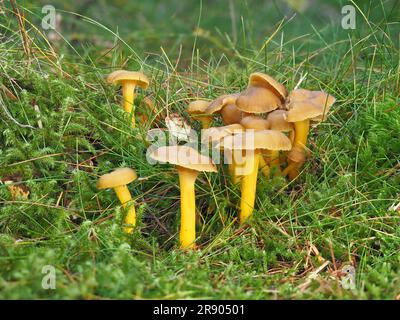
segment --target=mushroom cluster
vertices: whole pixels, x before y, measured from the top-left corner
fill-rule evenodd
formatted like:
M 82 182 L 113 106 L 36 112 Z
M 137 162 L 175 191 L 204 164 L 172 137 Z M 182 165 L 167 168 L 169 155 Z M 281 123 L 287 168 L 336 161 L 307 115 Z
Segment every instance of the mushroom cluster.
M 269 179 L 271 175 L 288 177 L 292 180 L 297 177 L 307 158 L 307 144 L 310 122 L 320 122 L 326 119 L 327 114 L 335 101 L 334 97 L 322 91 L 311 91 L 303 89 L 296 89 L 289 93 L 283 85 L 267 74 L 256 72 L 250 75 L 247 88 L 240 93 L 226 94 L 217 98 L 208 105 L 202 99 L 201 107 L 196 110 L 196 119 L 202 119 L 203 124 L 203 140 L 215 141 L 219 140 L 217 147 L 224 150 L 226 156 L 230 157 L 229 170 L 234 184 L 241 183 L 240 223 L 244 223 L 251 215 L 254 207 L 258 169 L 262 170 L 263 174 Z M 225 126 L 219 127 L 211 127 L 214 115 L 220 115 Z M 187 112 L 191 113 L 193 109 L 190 104 Z M 206 119 L 207 126 L 204 126 L 204 119 Z M 232 125 L 236 125 L 234 133 Z
M 241 224 L 245 223 L 252 215 L 255 203 L 258 172 L 261 171 L 267 179 L 273 176 L 288 177 L 293 180 L 297 177 L 309 154 L 307 147 L 307 141 L 311 123 L 317 123 L 325 120 L 328 113 L 335 100 L 333 96 L 321 91 L 311 91 L 303 89 L 295 89 L 289 93 L 283 84 L 266 74 L 257 72 L 250 75 L 247 88 L 239 93 L 225 94 L 210 102 L 206 100 L 196 100 L 188 104 L 187 113 L 192 119 L 202 124 L 201 143 L 211 145 L 213 150 L 224 152 L 224 158 L 234 184 L 240 184 L 241 192 L 239 219 Z M 179 175 L 181 215 L 180 236 L 180 248 L 185 249 L 195 248 L 196 230 L 195 180 L 200 172 L 216 172 L 217 168 L 212 159 L 200 153 L 189 145 L 162 146 L 152 151 L 149 156 L 158 162 L 171 164 L 175 166 Z M 128 168 L 121 168 L 99 178 L 98 189 L 113 188 L 124 208 L 131 201 L 125 220 L 126 225 L 124 230 L 127 234 L 132 233 L 136 224 L 136 213 L 127 185 L 137 178 L 136 171 Z M 122 86 L 124 110 L 132 115 L 132 127 L 135 127 L 134 102 L 134 92 L 136 85 L 146 89 L 150 82 L 143 73 L 120 70 L 110 74 L 107 79 L 109 83 L 120 83 Z M 223 126 L 211 126 L 216 117 L 220 115 Z M 147 118 L 143 115 L 139 115 L 140 120 Z

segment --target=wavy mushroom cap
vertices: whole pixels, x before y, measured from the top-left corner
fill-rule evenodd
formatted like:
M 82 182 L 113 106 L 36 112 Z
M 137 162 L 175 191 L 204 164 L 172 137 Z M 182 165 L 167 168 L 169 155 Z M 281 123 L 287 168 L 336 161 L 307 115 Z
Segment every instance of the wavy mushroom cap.
M 270 127 L 271 130 L 275 130 L 285 132 L 289 132 L 294 130 L 294 128 L 293 124 L 287 121 L 287 119 L 288 111 L 284 110 L 276 110 L 268 114 L 267 119 L 269 121 Z
M 247 116 L 242 119 L 240 123 L 245 129 L 264 130 L 270 129 L 270 125 L 269 121 L 263 118 L 256 116 Z
M 281 102 L 280 98 L 275 95 L 272 91 L 266 88 L 257 86 L 250 86 L 242 92 L 235 102 L 239 110 L 248 113 L 255 114 L 271 112 L 281 106 Z
M 201 140 L 204 142 L 214 142 L 219 141 L 223 139 L 227 136 L 237 133 L 238 133 L 244 129 L 242 125 L 238 124 L 230 124 L 232 125 L 228 125 L 220 127 L 213 127 L 206 129 L 202 131 L 202 136 Z
M 116 169 L 112 172 L 101 176 L 98 181 L 97 184 L 97 188 L 100 189 L 112 188 L 124 185 L 126 185 L 137 179 L 137 176 L 136 171 L 130 168 L 119 168 L 117 169 Z
M 249 86 L 259 86 L 264 87 L 274 92 L 280 99 L 284 101 L 287 97 L 288 93 L 284 85 L 283 85 L 270 76 L 266 74 L 258 72 L 254 73 L 252 73 L 249 78 Z
M 160 162 L 173 164 L 181 167 L 186 168 L 197 171 L 212 172 L 216 172 L 217 170 L 215 165 L 210 158 L 201 154 L 196 150 L 190 147 L 186 146 L 164 146 L 155 150 L 150 153 L 150 157 Z
M 304 108 L 305 104 L 310 104 L 321 110 L 317 115 L 310 118 L 304 118 L 319 122 L 325 120 L 331 106 L 335 103 L 336 99 L 331 95 L 322 91 L 313 91 L 302 89 L 296 89 L 289 94 L 288 99 L 287 108 L 290 110 L 298 108 Z M 312 107 L 308 107 L 309 110 L 313 109 Z
M 288 137 L 284 134 L 278 131 L 270 130 L 254 131 L 247 131 L 223 138 L 225 139 L 217 146 L 232 150 L 254 150 L 258 149 L 277 150 L 290 150 L 292 146 L 290 141 Z
M 147 76 L 143 73 L 142 72 L 130 71 L 122 70 L 118 70 L 113 72 L 107 77 L 107 82 L 114 84 L 116 83 L 133 82 L 140 87 L 146 90 L 149 84 L 149 80 Z
M 209 102 L 204 100 L 197 100 L 190 102 L 187 108 L 187 112 L 192 115 L 193 114 L 205 114 L 209 112 L 206 112 L 206 110 L 209 105 Z

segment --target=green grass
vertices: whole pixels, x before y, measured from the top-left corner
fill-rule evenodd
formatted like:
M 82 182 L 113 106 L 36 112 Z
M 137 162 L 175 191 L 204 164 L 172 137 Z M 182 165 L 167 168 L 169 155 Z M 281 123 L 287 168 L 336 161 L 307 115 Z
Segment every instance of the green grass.
M 0 90 L 0 112 L 0 178 L 11 176 L 30 190 L 29 199 L 13 199 L 6 185 L 0 185 L 0 297 L 4 299 L 26 298 L 85 299 L 131 298 L 298 299 L 393 299 L 400 296 L 400 212 L 388 209 L 400 201 L 400 100 L 399 1 L 359 1 L 356 30 L 343 30 L 340 26 L 340 3 L 328 1 L 295 16 L 285 3 L 278 1 L 260 8 L 252 1 L 235 3 L 236 23 L 231 22 L 225 2 L 172 2 L 171 6 L 136 4 L 118 1 L 115 5 L 81 8 L 73 2 L 62 13 L 65 20 L 64 38 L 52 51 L 39 32 L 27 23 L 32 53 L 30 60 L 24 53 L 18 27 L 11 13 L 0 16 L 0 29 L 6 40 L 0 43 L 0 82 L 18 97 L 13 102 Z M 148 128 L 131 129 L 128 117 L 119 106 L 120 92 L 105 83 L 103 76 L 120 67 L 135 69 L 142 68 L 151 79 L 151 87 L 138 95 L 137 105 L 145 95 L 152 98 L 161 114 L 176 112 L 190 120 L 184 112 L 188 102 L 198 97 L 212 99 L 226 92 L 238 92 L 246 87 L 249 74 L 255 71 L 266 72 L 284 83 L 291 91 L 303 75 L 302 88 L 326 91 L 338 98 L 327 121 L 312 129 L 309 144 L 312 156 L 296 181 L 289 183 L 279 177 L 268 181 L 260 175 L 254 217 L 247 227 L 239 228 L 237 222 L 239 190 L 231 184 L 225 169 L 220 166 L 218 174 L 201 174 L 196 184 L 198 215 L 198 250 L 184 254 L 178 249 L 179 207 L 178 178 L 173 168 L 166 165 L 151 166 L 146 160 L 146 144 L 139 138 Z M 138 204 L 139 224 L 134 234 L 128 237 L 122 233 L 123 212 L 112 191 L 98 191 L 95 186 L 98 176 L 121 166 L 135 167 L 140 179 L 128 186 Z M 356 290 L 343 289 L 337 270 L 350 263 L 356 270 Z M 55 266 L 57 274 L 57 290 L 44 290 L 41 285 L 44 265 Z M 27 20 L 38 27 L 42 2 L 27 4 Z M 38 116 L 33 104 L 38 104 L 43 128 L 38 130 Z M 119 33 L 112 19 L 119 14 L 121 19 Z M 77 19 L 74 10 L 91 17 Z M 154 122 L 158 127 L 166 127 L 161 119 Z M 199 123 L 190 123 L 199 130 Z M 198 26 L 203 32 L 193 32 Z

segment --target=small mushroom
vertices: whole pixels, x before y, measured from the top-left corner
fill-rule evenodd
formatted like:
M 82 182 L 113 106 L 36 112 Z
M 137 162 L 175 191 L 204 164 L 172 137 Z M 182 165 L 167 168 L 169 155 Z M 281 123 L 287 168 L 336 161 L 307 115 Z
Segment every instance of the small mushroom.
M 122 85 L 123 101 L 123 107 L 125 111 L 130 114 L 132 113 L 132 127 L 136 127 L 135 126 L 134 101 L 135 97 L 135 91 L 136 85 L 144 89 L 148 89 L 149 81 L 146 75 L 141 72 L 137 72 L 121 70 L 117 70 L 108 75 L 107 82 L 114 84 L 119 83 Z
M 289 165 L 283 170 L 282 175 L 283 176 L 284 176 L 288 175 L 291 180 L 295 179 L 298 176 L 299 172 L 299 168 L 303 165 L 306 160 L 306 155 L 303 148 L 302 148 L 298 146 L 294 146 L 288 153 L 287 157 L 289 162 Z
M 284 86 L 268 75 L 261 73 L 254 73 L 250 75 L 249 82 L 247 89 L 242 92 L 235 102 L 240 111 L 252 114 L 266 113 L 274 110 L 282 106 L 287 94 L 287 92 Z
M 202 128 L 205 129 L 209 128 L 212 121 L 212 115 L 207 112 L 206 110 L 209 104 L 209 102 L 207 101 L 201 100 L 197 100 L 192 102 L 188 105 L 187 111 L 193 119 L 200 121 L 202 124 Z
M 128 202 L 132 201 L 131 195 L 127 187 L 128 184 L 137 179 L 137 175 L 134 169 L 128 168 L 118 168 L 112 172 L 101 176 L 97 183 L 97 189 L 105 189 L 112 188 L 115 192 L 122 205 L 123 208 L 125 208 Z M 134 204 L 132 204 L 129 209 L 126 215 L 125 220 L 125 224 L 129 226 L 124 227 L 124 232 L 130 234 L 132 233 L 134 228 L 136 224 L 136 213 Z
M 19 174 L 15 174 L 10 176 L 5 177 L 2 179 L 0 179 L 0 183 L 2 183 L 7 186 L 8 189 L 12 197 L 12 200 L 16 200 L 18 198 L 28 199 L 30 192 L 28 188 L 25 184 L 21 183 L 22 178 Z
M 232 124 L 227 126 L 217 127 L 213 127 L 203 130 L 201 139 L 203 143 L 207 142 L 208 143 L 214 143 L 218 142 L 219 143 L 226 137 L 240 132 L 244 129 L 242 125 L 238 124 Z M 239 182 L 240 176 L 236 172 L 236 167 L 238 164 L 238 156 L 239 156 L 237 151 L 232 152 L 228 149 L 224 150 L 225 155 L 229 158 L 228 165 L 229 172 L 233 183 L 236 184 Z M 240 153 L 241 156 L 241 150 Z
M 195 248 L 195 240 L 196 236 L 195 231 L 195 217 L 196 213 L 195 200 L 195 182 L 200 171 L 209 172 L 216 172 L 217 170 L 214 164 L 210 158 L 202 155 L 193 148 L 186 146 L 163 146 L 150 153 L 150 157 L 157 161 L 170 163 L 176 166 L 178 172 L 180 184 L 181 204 L 181 216 L 180 239 L 180 247 L 183 249 L 190 249 Z
M 310 125 L 310 121 L 319 122 L 324 120 L 328 111 L 335 101 L 334 97 L 322 91 L 312 91 L 301 89 L 297 89 L 290 93 L 287 103 L 288 112 L 287 115 L 287 121 L 294 123 L 295 135 L 293 146 L 295 146 L 303 149 L 303 152 L 305 152 Z M 293 173 L 292 176 L 296 176 Z
M 287 121 L 287 115 L 288 111 L 284 110 L 275 110 L 268 114 L 267 119 L 270 125 L 270 129 L 290 134 L 289 135 L 289 138 L 292 144 L 294 141 L 294 128 L 293 124 Z M 279 151 L 271 151 L 270 160 L 270 164 L 271 170 L 273 167 L 277 176 L 281 174 L 280 164 Z
M 221 114 L 222 119 L 224 124 L 227 125 L 239 123 L 241 121 L 243 114 L 237 107 L 235 103 L 237 98 L 240 94 L 230 94 L 228 95 L 223 95 L 219 97 L 211 102 L 206 110 L 207 114 L 213 114 L 217 113 Z
M 241 186 L 241 195 L 242 195 L 240 207 L 240 223 L 243 224 L 251 215 L 254 208 L 259 161 L 262 156 L 261 150 L 291 150 L 291 143 L 287 136 L 280 132 L 271 130 L 263 130 L 261 131 L 247 131 L 226 137 L 222 143 L 224 148 L 228 148 L 232 150 L 246 150 L 245 161 L 248 172 L 242 179 Z

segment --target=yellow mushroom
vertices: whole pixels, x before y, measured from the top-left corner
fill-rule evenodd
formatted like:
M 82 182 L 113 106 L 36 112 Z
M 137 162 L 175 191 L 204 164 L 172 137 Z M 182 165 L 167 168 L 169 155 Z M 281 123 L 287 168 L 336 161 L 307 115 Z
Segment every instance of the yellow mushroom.
M 209 172 L 216 172 L 217 170 L 214 164 L 210 158 L 202 155 L 193 148 L 186 146 L 163 146 L 150 153 L 150 157 L 157 161 L 170 163 L 176 166 L 179 175 L 181 200 L 181 216 L 180 239 L 180 247 L 183 249 L 190 249 L 195 248 L 195 241 L 196 237 L 195 226 L 196 215 L 195 200 L 195 182 L 200 171 Z
M 132 127 L 135 127 L 134 100 L 135 98 L 135 91 L 136 85 L 144 89 L 148 89 L 149 81 L 146 75 L 141 72 L 137 72 L 121 70 L 118 70 L 111 73 L 107 78 L 107 82 L 114 84 L 120 83 L 122 87 L 123 99 L 123 107 L 126 113 L 132 114 Z
M 131 195 L 127 187 L 128 184 L 137 179 L 137 175 L 134 169 L 126 168 L 118 168 L 112 172 L 104 175 L 100 177 L 97 183 L 97 189 L 104 189 L 113 188 L 118 198 L 121 203 L 123 208 L 125 208 L 127 203 L 132 201 Z M 136 224 L 136 213 L 134 204 L 132 204 L 129 209 L 126 215 L 125 220 L 126 227 L 124 227 L 124 232 L 129 234 L 132 233 L 134 228 Z
M 287 102 L 288 113 L 287 114 L 287 122 L 294 122 L 295 136 L 293 146 L 301 148 L 305 152 L 310 125 L 310 121 L 319 122 L 323 121 L 326 117 L 326 115 L 329 111 L 330 107 L 334 104 L 335 98 L 327 93 L 320 91 L 312 91 L 301 89 L 297 89 L 290 93 Z M 292 177 L 297 175 L 295 174 L 291 174 Z M 301 167 L 297 166 L 297 171 Z
M 299 168 L 303 165 L 306 160 L 306 155 L 303 148 L 302 148 L 298 146 L 294 146 L 288 153 L 287 156 L 289 163 L 289 165 L 283 170 L 282 175 L 284 176 L 288 175 L 291 180 L 295 179 L 299 173 Z
M 271 130 L 265 130 L 259 131 L 249 130 L 225 138 L 221 143 L 224 148 L 228 148 L 232 150 L 242 150 L 246 151 L 245 158 L 247 172 L 244 174 L 241 183 L 240 223 L 242 224 L 251 216 L 254 209 L 259 161 L 262 156 L 261 150 L 291 150 L 291 143 L 287 136 L 280 132 Z
M 202 128 L 205 129 L 209 128 L 212 121 L 212 115 L 207 112 L 206 110 L 209 105 L 209 102 L 204 100 L 196 100 L 191 102 L 190 102 L 187 108 L 187 111 L 193 119 L 200 121 L 202 124 Z
M 237 98 L 240 94 L 230 94 L 226 95 L 223 95 L 219 97 L 211 102 L 206 110 L 206 113 L 211 114 L 217 114 L 217 113 L 221 114 L 222 120 L 225 125 L 235 124 L 239 123 L 242 118 L 243 114 L 237 107 L 235 103 Z

